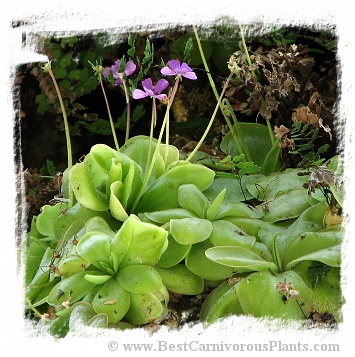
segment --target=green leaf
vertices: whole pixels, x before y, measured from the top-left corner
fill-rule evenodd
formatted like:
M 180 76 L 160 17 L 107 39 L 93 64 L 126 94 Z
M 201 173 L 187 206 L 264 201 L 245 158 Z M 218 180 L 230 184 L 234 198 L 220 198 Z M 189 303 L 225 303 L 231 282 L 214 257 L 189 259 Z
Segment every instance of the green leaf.
M 125 226 L 130 226 L 127 231 L 131 230 L 131 237 L 128 249 L 121 263 L 120 268 L 130 265 L 140 264 L 151 265 L 155 265 L 159 260 L 161 255 L 166 248 L 167 244 L 167 237 L 168 233 L 165 229 L 149 223 L 141 222 L 138 217 L 131 215 L 124 223 L 121 229 Z M 114 252 L 118 255 L 119 255 L 119 252 Z
M 85 271 L 83 272 L 77 273 L 61 281 L 55 285 L 47 297 L 47 301 L 49 305 L 57 306 L 58 307 L 62 306 L 62 303 L 69 300 L 70 305 L 79 300 L 95 287 L 95 284 L 87 281 L 84 277 L 88 274 L 97 274 L 97 271 Z
M 315 200 L 309 197 L 306 189 L 301 188 L 293 191 L 288 192 L 279 196 L 273 200 L 267 203 L 268 210 L 263 214 L 262 220 L 269 222 L 274 222 L 287 220 L 298 217 L 302 212 L 309 208 L 311 204 L 315 203 Z
M 155 269 L 149 266 L 145 265 L 132 265 L 124 268 L 120 270 L 117 276 L 117 279 L 124 288 L 128 291 L 132 293 L 143 293 L 152 292 L 160 289 L 162 285 L 162 281 L 159 275 Z
M 214 281 L 218 281 L 223 280 L 228 278 L 235 273 L 235 269 L 231 267 L 225 266 L 217 263 L 207 258 L 205 254 L 206 250 L 213 246 L 209 240 L 205 240 L 203 242 L 192 245 L 189 253 L 185 259 L 185 264 L 188 270 L 200 277 L 207 280 Z
M 244 313 L 240 305 L 239 301 L 236 297 L 236 288 L 238 283 L 232 285 L 227 282 L 223 282 L 209 294 L 202 304 L 200 312 L 200 318 L 202 322 L 213 323 L 219 319 L 227 317 L 233 315 L 240 315 Z
M 270 269 L 273 271 L 278 271 L 277 266 L 272 262 L 263 260 L 260 256 L 249 250 L 241 247 L 231 246 L 220 246 L 218 247 L 214 247 L 207 249 L 205 253 L 208 258 L 217 263 L 227 266 L 235 268 L 235 270 L 242 269 L 248 269 L 251 271 L 264 271 Z
M 195 185 L 191 184 L 186 184 L 180 186 L 178 190 L 178 200 L 181 207 L 193 212 L 198 216 L 196 217 L 204 218 L 208 207 L 209 203 L 207 199 L 203 194 Z
M 168 240 L 168 247 L 163 253 L 158 262 L 157 266 L 161 267 L 162 268 L 168 268 L 173 266 L 181 262 L 186 256 L 190 250 L 190 245 L 185 245 L 179 244 L 169 233 Z
M 278 145 L 278 143 L 275 143 L 265 157 L 261 171 L 262 174 L 267 176 L 268 175 L 274 172 L 277 172 L 281 165 L 280 155 L 281 153 L 281 149 Z
M 244 313 L 256 317 L 265 317 L 270 316 L 276 318 L 298 320 L 304 320 L 305 316 L 309 316 L 312 300 L 312 290 L 309 288 L 298 274 L 292 271 L 288 271 L 284 273 L 272 275 L 269 271 L 254 273 L 245 278 L 237 284 L 236 293 Z M 286 283 L 292 283 L 294 289 L 299 292 L 299 298 L 297 301 L 291 298 L 287 301 L 283 301 L 282 294 L 279 294 L 275 286 L 279 283 L 283 283 L 286 278 Z
M 155 320 L 161 318 L 165 307 L 162 303 L 157 297 L 154 293 L 130 293 L 130 306 L 128 311 L 125 316 L 125 320 L 135 325 L 143 325 L 147 323 Z
M 256 238 L 248 235 L 242 230 L 231 222 L 223 220 L 219 220 L 214 222 L 213 223 L 213 230 L 209 238 L 210 242 L 215 246 L 239 246 L 244 248 L 249 249 L 255 244 Z
M 213 226 L 211 222 L 207 220 L 199 218 L 184 218 L 180 219 L 172 219 L 170 222 L 170 232 L 173 238 L 179 243 L 185 245 L 189 245 L 197 243 L 207 239 L 210 235 L 213 229 Z
M 69 177 L 70 183 L 75 195 L 75 198 L 84 206 L 90 209 L 97 211 L 105 211 L 109 209 L 108 203 L 106 199 L 106 194 L 98 191 L 93 183 L 88 163 L 84 161 L 84 162 L 75 164 L 72 168 L 69 173 Z
M 272 146 L 270 139 L 269 132 L 267 126 L 262 124 L 254 123 L 240 122 L 238 134 L 240 133 L 243 137 L 246 145 L 247 146 L 253 163 L 258 166 L 262 167 L 266 157 Z M 222 141 L 220 147 L 223 152 L 234 157 L 242 153 L 240 153 L 236 144 L 234 141 L 231 130 L 225 136 Z M 234 130 L 237 129 L 233 126 Z
M 214 176 L 214 172 L 208 168 L 200 165 L 189 163 L 185 161 L 182 161 L 171 164 L 164 173 L 163 175 L 158 178 L 142 197 L 136 208 L 136 212 L 141 212 L 158 211 L 166 209 L 175 208 L 179 208 L 178 197 L 178 190 L 181 185 L 190 183 L 196 185 L 199 190 L 202 191 L 206 189 L 213 181 Z
M 109 236 L 104 233 L 93 231 L 95 232 L 88 232 L 81 236 L 79 241 L 77 245 L 77 251 L 80 256 L 84 259 L 90 262 L 94 265 L 100 269 L 101 267 L 100 262 L 109 263 L 110 251 L 110 246 L 111 240 Z
M 341 261 L 341 244 L 345 233 L 341 231 L 321 231 L 319 232 L 308 232 L 301 234 L 285 252 L 284 261 L 285 270 L 288 270 L 292 268 L 300 262 L 306 260 L 316 260 L 333 267 L 340 267 Z
M 80 331 L 83 327 L 83 325 L 86 325 L 89 320 L 96 315 L 96 313 L 91 304 L 87 303 L 88 302 L 79 301 L 74 304 L 71 311 L 69 321 L 69 329 L 71 332 Z
M 107 315 L 109 324 L 115 324 L 123 318 L 127 312 L 130 306 L 130 295 L 122 286 L 116 279 L 111 279 L 103 285 L 94 298 L 92 304 L 95 311 L 97 314 L 103 313 Z
M 169 268 L 165 269 L 156 267 L 155 268 L 160 275 L 162 279 L 163 283 L 169 291 L 180 294 L 187 295 L 196 295 L 202 293 L 204 286 L 204 280 L 200 277 L 188 270 L 184 264 L 179 264 Z
M 247 185 L 248 190 L 253 196 L 255 198 L 261 201 L 266 200 L 269 202 L 273 200 L 279 196 L 287 193 L 294 190 L 301 189 L 306 182 L 308 184 L 308 176 L 301 176 L 298 174 L 304 172 L 304 170 L 296 169 L 287 169 L 282 172 L 274 173 L 270 175 L 255 181 L 251 184 Z
M 145 212 L 144 215 L 152 221 L 153 221 L 157 223 L 164 224 L 170 222 L 171 219 L 175 219 L 196 217 L 196 215 L 190 211 L 187 210 L 182 208 L 171 208 L 173 209 L 168 209 L 160 211 L 150 212 Z
M 225 187 L 210 204 L 206 212 L 205 218 L 211 221 L 214 221 L 220 209 L 224 199 L 225 195 L 227 191 Z

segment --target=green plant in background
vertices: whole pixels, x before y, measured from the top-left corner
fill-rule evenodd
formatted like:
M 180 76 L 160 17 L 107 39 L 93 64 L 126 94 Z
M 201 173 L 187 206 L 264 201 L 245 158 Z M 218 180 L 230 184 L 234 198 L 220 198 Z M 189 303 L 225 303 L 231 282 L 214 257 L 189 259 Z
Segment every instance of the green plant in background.
M 341 223 L 343 199 L 341 158 L 336 156 L 327 161 L 320 158 L 326 147 L 306 158 L 313 163 L 302 168 L 281 170 L 280 154 L 282 143 L 300 138 L 299 152 L 311 149 L 318 132 L 307 133 L 302 125 L 295 126 L 293 133 L 281 127 L 270 133 L 270 125 L 239 122 L 229 101 L 225 99 L 225 90 L 238 75 L 233 57 L 228 79 L 219 95 L 210 76 L 210 82 L 216 94 L 217 104 L 206 130 L 194 150 L 184 160 L 175 146 L 169 144 L 169 111 L 180 81 L 184 78 L 196 80 L 196 75 L 186 62 L 172 60 L 160 70 L 162 75 L 175 77 L 175 82 L 169 96 L 161 93 L 166 87 L 164 82 L 142 81 L 142 91 L 137 80 L 127 80 L 132 86 L 128 92 L 136 99 L 147 97 L 167 100 L 166 113 L 157 139 L 140 135 L 130 138 L 120 147 L 112 148 L 103 144 L 94 145 L 84 159 L 64 172 L 61 191 L 62 199 L 54 206 L 44 206 L 40 214 L 33 219 L 27 241 L 26 282 L 26 305 L 55 336 L 64 336 L 70 331 L 75 332 L 82 326 L 127 328 L 165 319 L 169 310 L 169 293 L 188 295 L 201 294 L 205 288 L 213 289 L 201 308 L 201 320 L 210 323 L 233 313 L 289 319 L 306 319 L 313 309 L 331 312 L 340 321 L 341 296 L 340 283 L 341 245 L 344 233 Z M 220 145 L 226 158 L 209 157 L 199 151 L 219 109 L 230 122 L 230 131 Z M 153 68 L 153 48 L 147 42 L 145 54 L 149 68 Z M 193 41 L 187 40 L 183 59 L 192 59 Z M 130 38 L 129 58 L 134 56 L 134 43 Z M 203 50 L 196 31 L 196 41 L 203 61 Z M 149 73 L 140 67 L 139 77 Z M 47 311 L 50 307 L 55 315 L 53 319 Z M 318 129 L 323 124 L 317 114 Z M 326 288 L 331 284 L 332 296 Z M 153 109 L 152 124 L 156 114 Z M 166 140 L 162 140 L 165 130 Z

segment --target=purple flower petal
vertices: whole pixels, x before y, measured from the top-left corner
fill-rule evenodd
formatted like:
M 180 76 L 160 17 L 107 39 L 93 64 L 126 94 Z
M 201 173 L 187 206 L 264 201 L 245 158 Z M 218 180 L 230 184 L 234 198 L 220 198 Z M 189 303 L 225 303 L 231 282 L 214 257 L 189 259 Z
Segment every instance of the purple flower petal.
M 184 61 L 181 65 L 181 70 L 182 68 L 183 72 L 191 72 L 193 71 L 191 67 L 189 67 Z
M 156 83 L 155 88 L 154 90 L 155 94 L 159 94 L 168 87 L 169 83 L 168 81 L 164 79 L 161 79 Z
M 111 69 L 113 73 L 118 73 L 120 66 L 121 61 L 119 59 L 114 62 L 114 65 L 111 66 Z
M 153 85 L 152 80 L 151 78 L 148 78 L 142 81 L 142 85 L 145 91 L 147 88 L 148 90 L 152 90 L 153 89 Z
M 132 93 L 132 97 L 135 99 L 141 99 L 147 97 L 148 95 L 147 93 L 139 89 L 135 89 Z
M 135 72 L 136 68 L 136 64 L 132 61 L 128 61 L 126 64 L 126 66 L 124 72 L 126 76 L 130 76 L 131 75 Z
M 103 70 L 102 75 L 106 78 L 107 78 L 110 72 L 110 68 L 109 67 L 105 67 Z
M 158 98 L 160 100 L 161 100 L 166 97 L 168 96 L 165 94 L 160 94 L 155 97 Z
M 161 70 L 161 74 L 162 74 L 167 76 L 176 75 L 176 72 L 172 70 L 167 66 L 165 68 L 164 66 Z
M 178 70 L 178 68 L 179 70 L 181 66 L 180 65 L 180 61 L 178 60 L 172 60 L 168 61 L 168 64 L 170 68 L 174 71 Z
M 189 72 L 182 74 L 182 76 L 191 80 L 196 80 L 197 78 L 196 74 L 192 71 L 190 72 Z

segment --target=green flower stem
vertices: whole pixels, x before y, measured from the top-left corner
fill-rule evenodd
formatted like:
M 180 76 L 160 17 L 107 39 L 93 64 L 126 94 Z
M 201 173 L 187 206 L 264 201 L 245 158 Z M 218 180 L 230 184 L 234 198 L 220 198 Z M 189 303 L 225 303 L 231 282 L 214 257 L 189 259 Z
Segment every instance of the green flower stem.
M 231 132 L 234 140 L 237 146 L 240 153 L 244 153 L 247 161 L 251 162 L 253 161 L 249 152 L 248 147 L 245 142 L 243 137 L 242 130 L 236 117 L 233 109 L 230 104 L 230 102 L 226 99 L 223 100 L 224 105 L 226 105 L 228 109 L 227 111 L 231 114 L 233 120 L 234 126 L 234 128 L 231 124 L 229 119 L 227 115 L 225 115 L 225 118 Z
M 101 72 L 97 72 L 99 73 L 99 79 L 103 93 L 107 109 L 109 117 L 111 128 L 115 144 L 116 151 L 117 150 L 119 150 L 119 146 L 116 134 L 112 117 L 108 101 L 105 91 L 102 79 L 102 74 Z
M 240 153 L 244 153 L 245 151 L 246 158 L 250 161 L 251 161 L 249 152 L 247 147 L 245 144 L 242 135 L 239 135 L 239 132 L 236 133 L 228 117 L 224 113 L 224 112 L 221 107 L 221 109 L 227 124 Z M 217 100 L 218 102 L 220 97 L 219 95 L 214 82 L 211 74 L 206 60 L 204 54 L 200 40 L 195 26 L 193 25 L 194 30 L 197 43 L 203 63 L 212 89 Z M 231 109 L 232 118 L 233 118 L 235 124 L 238 123 L 233 111 L 230 107 L 229 109 Z M 239 138 L 242 143 L 244 143 L 244 148 L 246 148 L 246 150 L 242 150 L 238 138 Z
M 157 141 L 155 149 L 150 164 L 147 162 L 148 169 L 145 174 L 143 183 L 139 192 L 137 195 L 131 210 L 133 213 L 137 205 L 143 194 L 148 183 L 154 167 L 159 150 L 159 147 L 162 141 L 163 134 L 167 125 L 169 119 L 169 115 L 170 109 L 177 91 L 179 82 L 181 80 L 181 76 L 179 74 L 176 78 L 172 93 L 169 99 L 167 107 L 162 125 L 160 131 Z M 168 148 L 169 143 L 167 138 L 165 157 L 165 162 L 167 162 Z M 152 132 L 151 135 L 152 138 Z
M 252 64 L 248 51 L 245 40 L 244 36 L 243 31 L 242 25 L 239 25 L 240 30 L 241 34 L 243 48 L 247 59 L 248 65 L 251 66 Z M 270 139 L 273 146 L 275 143 L 274 133 L 273 132 L 269 120 L 266 120 L 267 125 L 269 133 Z M 254 71 L 251 72 L 253 76 L 256 76 Z
M 272 145 L 273 147 L 275 143 L 275 138 L 270 122 L 270 120 L 266 120 L 267 125 L 270 138 Z
M 219 95 L 212 77 L 206 60 L 204 54 L 200 40 L 195 25 L 193 25 L 193 27 L 197 43 L 204 67 L 207 73 L 208 78 L 212 89 L 216 98 L 217 102 L 219 98 Z
M 51 67 L 51 63 L 49 62 L 45 65 L 44 69 L 48 71 L 51 77 L 55 87 L 61 107 L 64 124 L 65 129 L 66 141 L 67 150 L 68 170 L 70 171 L 73 165 L 72 162 L 72 152 L 69 126 L 66 112 L 62 97 L 55 77 Z M 72 207 L 73 203 L 73 193 L 70 187 L 70 183 L 68 181 L 69 199 L 68 208 Z
M 239 26 L 241 34 L 242 43 L 243 47 L 247 60 L 249 66 L 253 65 L 252 64 L 248 51 L 245 40 L 243 32 L 243 29 L 241 23 Z M 254 72 L 253 73 L 252 71 L 253 75 L 255 75 Z
M 221 102 L 228 84 L 232 77 L 233 73 L 231 72 L 224 86 L 221 94 L 219 98 L 216 106 L 209 123 L 205 131 L 200 140 L 194 149 L 189 155 L 186 159 L 185 161 L 189 162 L 200 147 L 204 141 L 212 125 L 218 110 L 221 104 Z
M 157 98 L 153 97 L 152 106 L 152 115 L 150 129 L 150 138 L 148 152 L 147 159 L 147 163 L 145 171 L 145 176 L 147 176 L 148 171 L 149 167 L 148 163 L 150 162 L 151 158 L 151 153 L 153 136 L 153 132 L 154 128 L 156 125 L 156 99 Z
M 34 313 L 37 317 L 42 318 L 43 318 L 42 314 L 35 308 L 31 302 L 28 297 L 26 297 L 26 301 L 30 308 Z
M 127 108 L 127 112 L 126 129 L 125 141 L 126 143 L 129 138 L 130 130 L 130 116 L 131 118 L 130 111 L 130 101 L 127 86 L 125 80 L 123 80 L 123 84 L 125 95 Z

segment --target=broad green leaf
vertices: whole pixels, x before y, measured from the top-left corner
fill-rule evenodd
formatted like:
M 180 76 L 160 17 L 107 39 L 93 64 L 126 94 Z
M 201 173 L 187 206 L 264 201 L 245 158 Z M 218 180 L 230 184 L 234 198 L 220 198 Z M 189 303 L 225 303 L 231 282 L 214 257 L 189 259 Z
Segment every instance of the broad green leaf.
M 214 246 L 208 240 L 203 241 L 203 242 L 192 245 L 189 253 L 185 259 L 185 264 L 188 270 L 192 272 L 198 276 L 204 279 L 212 281 L 220 281 L 228 278 L 233 275 L 236 269 L 232 267 L 225 266 L 217 263 L 207 258 L 205 254 L 206 250 Z
M 104 218 L 103 218 L 99 216 L 95 216 L 87 221 L 84 228 L 86 233 L 94 231 L 103 233 L 107 235 L 112 238 L 115 234 L 115 233 L 111 228 Z
M 117 182 L 112 183 L 110 187 L 109 209 L 113 217 L 122 222 L 124 222 L 128 217 L 128 215 L 121 201 L 120 201 L 122 197 L 124 184 L 119 181 L 115 181 Z
M 94 298 L 92 304 L 94 309 L 97 314 L 104 313 L 108 316 L 108 323 L 111 324 L 117 323 L 119 321 L 124 317 L 128 310 L 130 306 L 130 295 L 122 286 L 116 279 L 111 279 L 104 284 L 98 292 Z
M 241 187 L 236 175 L 230 174 L 226 177 L 225 177 L 227 173 L 222 177 L 219 172 L 211 185 L 204 191 L 204 195 L 210 200 L 215 199 L 221 191 L 221 190 L 226 189 L 227 191 L 224 198 L 224 203 L 231 203 L 248 200 L 253 198 L 252 194 L 247 190 L 246 186 L 265 176 L 259 174 L 249 175 L 244 175 L 241 179 Z
M 187 295 L 196 295 L 202 293 L 204 286 L 204 280 L 200 277 L 188 270 L 184 264 L 179 264 L 167 269 L 155 267 L 155 268 L 160 275 L 162 279 L 163 283 L 169 291 L 180 294 Z
M 83 163 L 78 163 L 73 166 L 69 173 L 69 179 L 70 183 L 75 195 L 76 199 L 84 206 L 90 209 L 97 211 L 105 211 L 109 208 L 105 193 L 97 190 L 93 183 L 91 179 L 91 174 L 87 162 L 81 162 Z
M 168 246 L 167 248 L 161 256 L 158 262 L 157 266 L 161 267 L 162 268 L 168 268 L 175 265 L 179 263 L 185 258 L 188 253 L 190 249 L 190 245 L 185 245 L 179 244 L 169 233 L 168 240 Z
M 120 268 L 130 265 L 139 264 L 151 265 L 156 265 L 167 246 L 167 237 L 168 233 L 165 229 L 149 223 L 141 222 L 138 217 L 131 215 L 124 223 L 124 225 L 130 225 L 132 232 L 130 243 L 127 251 L 121 263 Z M 119 255 L 119 252 L 115 253 Z
M 34 301 L 42 289 L 44 284 L 48 282 L 50 277 L 50 266 L 53 256 L 53 251 L 48 247 L 43 255 L 42 259 L 36 273 L 28 286 L 26 286 L 26 296 L 30 301 Z
M 118 158 L 117 157 L 117 151 L 108 146 L 104 144 L 96 144 L 90 148 L 90 155 L 95 163 L 96 163 L 101 170 L 108 175 L 111 169 L 112 163 L 112 159 Z
M 323 219 L 326 212 L 328 206 L 326 202 L 323 201 L 306 209 L 287 229 L 279 231 L 275 236 L 275 243 L 277 247 L 281 261 L 284 259 L 284 255 L 288 248 L 299 236 L 305 232 L 313 232 L 318 231 L 324 228 Z
M 165 310 L 165 306 L 161 302 L 154 294 L 155 293 L 130 293 L 130 306 L 128 311 L 125 316 L 125 320 L 132 324 L 137 325 L 142 325 L 160 318 Z
M 307 190 L 303 188 L 288 192 L 277 197 L 273 200 L 267 203 L 267 209 L 261 219 L 267 222 L 271 222 L 283 221 L 298 217 L 305 209 L 309 208 L 314 201 L 307 193 Z
M 209 294 L 202 304 L 200 312 L 200 318 L 202 322 L 213 323 L 219 319 L 227 317 L 233 315 L 240 315 L 244 313 L 241 307 L 238 299 L 236 296 L 236 288 L 238 283 L 234 284 L 230 284 L 227 282 L 223 282 Z
M 45 236 L 55 236 L 54 225 L 56 218 L 61 215 L 61 211 L 67 207 L 64 203 L 64 205 L 61 203 L 59 203 L 53 206 L 49 205 L 45 205 L 41 208 L 41 212 L 37 217 L 36 223 L 36 227 L 39 233 Z
M 68 278 L 64 279 L 55 285 L 48 296 L 47 301 L 49 305 L 58 306 L 58 307 L 62 306 L 62 303 L 66 301 L 71 304 L 72 304 L 79 300 L 95 287 L 95 284 L 89 282 L 84 278 L 86 274 L 97 274 L 97 271 L 83 271 L 70 276 Z
M 287 169 L 281 172 L 276 172 L 267 176 L 246 186 L 248 190 L 257 200 L 270 202 L 275 199 L 275 198 L 291 191 L 301 189 L 304 184 L 308 183 L 308 175 L 299 176 L 298 173 L 302 173 L 306 170 L 294 169 Z
M 173 209 L 168 209 L 160 211 L 150 212 L 145 212 L 144 215 L 152 221 L 156 222 L 157 223 L 164 224 L 170 222 L 171 219 L 176 219 L 192 217 L 197 217 L 194 213 L 190 211 L 183 208 L 171 208 Z
M 276 274 L 276 276 L 267 271 L 252 274 L 242 280 L 237 284 L 236 293 L 244 313 L 256 317 L 265 317 L 270 316 L 275 318 L 300 320 L 304 320 L 305 316 L 309 316 L 312 302 L 312 290 L 309 288 L 298 274 L 292 271 L 288 271 L 284 273 Z M 299 292 L 299 298 L 296 302 L 292 297 L 285 302 L 275 286 L 279 283 L 284 283 L 285 279 L 287 284 L 292 282 L 293 289 Z
M 221 191 L 213 201 L 212 201 L 207 209 L 206 213 L 205 218 L 211 221 L 214 221 L 220 209 L 224 199 L 225 195 L 227 191 L 226 188 L 222 190 Z
M 197 216 L 201 218 L 205 218 L 205 216 L 209 203 L 207 199 L 199 189 L 195 185 L 191 184 L 186 184 L 180 186 L 178 190 L 178 200 L 181 207 L 187 210 L 194 212 Z
M 105 283 L 111 279 L 112 279 L 112 276 L 110 275 L 98 275 L 86 274 L 84 277 L 86 281 L 87 281 L 96 285 L 101 285 Z
M 265 159 L 268 153 L 272 146 L 267 126 L 262 124 L 255 123 L 239 122 L 238 134 L 242 135 L 246 145 L 248 148 L 251 158 L 255 165 L 262 167 Z M 236 144 L 234 141 L 231 130 L 229 131 L 222 141 L 220 146 L 222 151 L 228 155 L 234 157 L 242 153 L 240 153 Z M 235 126 L 232 127 L 236 130 Z
M 262 168 L 261 173 L 266 176 L 274 172 L 278 171 L 281 165 L 282 164 L 280 159 L 281 149 L 278 144 L 279 143 L 275 143 L 267 154 L 264 160 Z
M 321 231 L 319 232 L 306 232 L 299 236 L 288 248 L 285 252 L 283 264 L 284 264 L 286 270 L 291 269 L 300 262 L 306 260 L 316 260 L 324 263 L 330 266 L 336 267 L 340 267 L 341 261 L 341 244 L 344 236 L 344 232 L 330 231 Z
M 244 248 L 249 249 L 255 244 L 256 238 L 248 235 L 242 230 L 231 222 L 222 220 L 218 220 L 213 222 L 213 230 L 209 238 L 210 242 L 215 246 L 239 246 Z
M 189 163 L 185 161 L 177 162 L 170 165 L 169 166 L 162 176 L 159 177 L 152 185 L 142 197 L 137 206 L 135 212 L 146 212 L 157 211 L 179 207 L 178 198 L 178 190 L 181 185 L 190 183 L 196 185 L 199 190 L 203 191 L 213 182 L 214 172 L 208 168 L 200 165 Z
M 216 217 L 215 220 L 223 219 L 227 219 L 227 217 L 236 217 L 241 218 L 239 217 L 254 218 L 260 218 L 263 214 L 261 209 L 257 210 L 246 204 L 242 202 L 232 202 L 223 204 L 222 205 Z
M 106 234 L 98 231 L 96 232 L 86 232 L 80 239 L 77 245 L 77 252 L 81 257 L 94 265 L 99 268 L 101 267 L 100 262 L 109 263 L 111 238 Z
M 71 311 L 69 321 L 69 329 L 71 332 L 80 331 L 80 329 L 83 329 L 83 325 L 86 325 L 89 320 L 96 315 L 96 313 L 91 304 L 87 303 L 88 302 L 79 301 L 74 304 Z
M 107 328 L 108 326 L 108 318 L 107 314 L 103 313 L 101 313 L 94 316 L 87 322 L 87 326 L 94 328 Z
M 172 219 L 170 222 L 170 232 L 173 238 L 179 243 L 185 245 L 189 245 L 197 243 L 207 239 L 210 235 L 213 229 L 213 226 L 211 222 L 205 219 L 197 218 L 184 218 L 180 219 Z
M 69 256 L 62 258 L 59 262 L 57 266 L 58 272 L 65 277 L 69 276 L 76 273 L 83 271 L 88 267 L 90 263 L 85 259 L 78 255 L 69 255 Z
M 162 281 L 159 275 L 155 269 L 149 266 L 145 265 L 130 265 L 120 270 L 117 276 L 117 279 L 124 288 L 128 291 L 132 293 L 143 293 L 152 292 L 160 289 L 162 285 Z
M 273 271 L 277 271 L 277 266 L 272 262 L 263 260 L 260 256 L 253 252 L 247 249 L 241 247 L 231 246 L 221 246 L 219 247 L 214 247 L 207 249 L 205 253 L 208 258 L 217 263 L 221 264 L 225 266 L 233 267 L 237 271 L 240 269 L 248 269 L 251 271 L 262 271 L 270 269 Z

